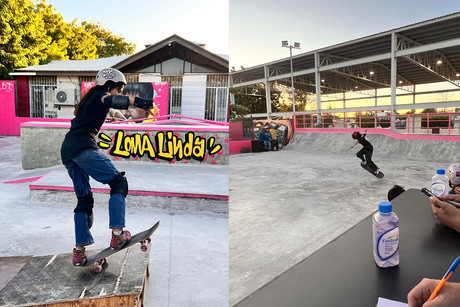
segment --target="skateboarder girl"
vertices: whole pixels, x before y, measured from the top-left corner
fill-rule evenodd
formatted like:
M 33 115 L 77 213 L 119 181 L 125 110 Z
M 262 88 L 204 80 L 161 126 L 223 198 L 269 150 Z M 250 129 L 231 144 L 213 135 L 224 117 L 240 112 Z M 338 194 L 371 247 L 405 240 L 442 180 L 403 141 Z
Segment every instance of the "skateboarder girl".
M 356 153 L 356 156 L 362 160 L 362 164 L 365 165 L 367 164 L 373 168 L 376 169 L 375 174 L 379 174 L 379 169 L 372 160 L 373 148 L 372 144 L 368 141 L 365 137 L 367 133 L 367 129 L 366 129 L 364 135 L 357 131 L 352 132 L 352 138 L 356 140 L 356 141 L 351 148 L 353 148 L 358 144 L 360 144 L 364 147 Z
M 75 234 L 76 246 L 73 251 L 73 264 L 77 266 L 86 264 L 87 260 L 85 246 L 95 243 L 90 231 L 93 220 L 93 205 L 94 201 L 89 182 L 89 176 L 102 183 L 110 185 L 109 214 L 109 227 L 112 231 L 111 248 L 120 250 L 130 239 L 131 235 L 129 231 L 123 229 L 125 225 L 125 199 L 128 193 L 128 184 L 123 172 L 118 171 L 108 157 L 99 150 L 95 139 L 106 118 L 109 109 L 127 109 L 131 105 L 142 108 L 152 108 L 153 101 L 121 95 L 123 88 L 126 84 L 126 79 L 120 71 L 110 68 L 99 70 L 96 76 L 96 85 L 87 92 L 76 106 L 74 112 L 75 117 L 71 121 L 71 126 L 61 146 L 61 158 L 73 182 L 75 193 L 77 197 L 77 205 L 74 211 Z

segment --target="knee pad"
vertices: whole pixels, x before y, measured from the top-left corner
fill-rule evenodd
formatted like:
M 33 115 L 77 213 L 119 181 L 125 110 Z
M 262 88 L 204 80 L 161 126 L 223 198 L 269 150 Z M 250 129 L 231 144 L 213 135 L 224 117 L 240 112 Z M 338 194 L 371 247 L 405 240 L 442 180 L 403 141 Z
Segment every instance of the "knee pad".
M 113 179 L 108 183 L 111 189 L 110 191 L 110 195 L 116 194 L 120 194 L 124 195 L 125 199 L 128 194 L 128 184 L 127 180 L 125 176 L 125 172 L 121 172 L 116 175 L 114 179 Z
M 89 194 L 83 197 L 78 197 L 78 200 L 76 208 L 74 209 L 74 213 L 84 212 L 85 213 L 89 216 L 93 215 L 92 214 L 92 210 L 94 202 L 93 196 L 92 193 L 89 193 Z

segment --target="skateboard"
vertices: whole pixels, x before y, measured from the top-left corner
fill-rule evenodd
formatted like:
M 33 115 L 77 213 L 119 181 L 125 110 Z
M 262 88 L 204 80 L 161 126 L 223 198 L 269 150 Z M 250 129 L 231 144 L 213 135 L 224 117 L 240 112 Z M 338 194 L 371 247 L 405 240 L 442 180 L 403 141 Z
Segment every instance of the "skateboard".
M 380 179 L 381 179 L 385 176 L 384 175 L 380 170 L 376 175 L 375 173 L 376 169 L 366 164 L 363 164 L 363 162 L 361 162 L 361 167 L 362 167 L 366 170 L 368 171 L 376 177 Z
M 107 248 L 94 255 L 88 256 L 87 264 L 78 267 L 86 267 L 90 266 L 94 264 L 94 270 L 97 274 L 102 271 L 102 265 L 108 262 L 107 261 L 106 258 L 116 253 L 136 244 L 141 242 L 141 250 L 145 253 L 148 249 L 148 245 L 147 247 L 146 242 L 150 243 L 151 241 L 150 237 L 156 230 L 159 226 L 160 222 L 159 220 L 153 227 L 142 232 L 136 234 L 132 236 L 130 241 L 121 249 L 115 250 L 110 247 Z

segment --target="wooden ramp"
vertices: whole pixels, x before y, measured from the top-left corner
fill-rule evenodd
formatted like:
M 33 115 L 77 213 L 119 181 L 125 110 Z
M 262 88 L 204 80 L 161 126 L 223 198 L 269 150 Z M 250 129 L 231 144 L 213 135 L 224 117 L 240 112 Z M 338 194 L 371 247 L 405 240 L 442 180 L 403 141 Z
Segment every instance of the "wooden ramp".
M 144 295 L 146 280 L 149 275 L 149 259 L 150 243 L 148 252 L 140 251 L 140 245 L 136 244 L 107 258 L 107 262 L 100 273 L 95 273 L 92 266 L 79 268 L 72 265 L 72 254 L 65 254 L 34 257 L 16 257 L 0 258 L 1 282 L 0 287 L 0 306 L 45 306 L 49 307 L 86 306 L 143 306 Z M 99 251 L 87 251 L 89 255 Z

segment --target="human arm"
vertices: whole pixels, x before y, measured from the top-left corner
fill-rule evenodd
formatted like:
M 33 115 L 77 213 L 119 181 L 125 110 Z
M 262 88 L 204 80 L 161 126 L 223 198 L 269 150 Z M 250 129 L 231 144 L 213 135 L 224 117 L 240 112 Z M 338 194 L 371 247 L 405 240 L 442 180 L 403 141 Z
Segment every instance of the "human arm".
M 121 109 L 128 109 L 128 107 L 133 105 L 134 103 L 134 98 L 124 95 L 104 95 L 101 99 L 101 101 L 104 105 L 106 108 Z
M 108 108 L 121 109 L 128 109 L 129 106 L 132 106 L 146 110 L 153 108 L 153 99 L 145 99 L 138 97 L 132 97 L 124 95 L 106 95 L 101 98 L 102 103 Z
M 453 201 L 458 202 L 460 201 L 460 195 L 447 195 L 445 196 L 440 196 L 438 200 L 436 197 L 430 197 L 430 201 L 432 209 L 433 214 L 438 221 L 445 226 L 453 229 L 460 233 L 460 210 L 454 206 L 442 200 L 449 200 Z
M 360 141 L 356 141 L 351 147 L 352 148 L 354 148 L 359 142 Z
M 441 307 L 460 306 L 460 283 L 447 282 L 439 293 L 434 299 L 429 302 L 426 302 L 440 281 L 438 280 L 424 278 L 424 279 L 409 292 L 407 296 L 408 303 L 408 307 Z

